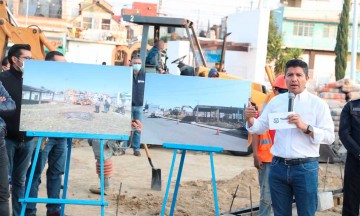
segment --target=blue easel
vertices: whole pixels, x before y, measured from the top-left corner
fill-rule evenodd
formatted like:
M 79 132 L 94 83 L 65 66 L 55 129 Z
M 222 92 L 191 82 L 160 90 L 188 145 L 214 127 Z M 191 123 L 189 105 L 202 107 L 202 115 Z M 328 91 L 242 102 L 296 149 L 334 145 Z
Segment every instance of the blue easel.
M 26 136 L 38 137 L 38 140 L 33 161 L 32 162 L 31 170 L 24 198 L 19 200 L 22 204 L 21 216 L 24 216 L 27 204 L 28 203 L 40 203 L 61 204 L 61 216 L 64 216 L 65 204 L 84 205 L 101 206 L 101 216 L 105 216 L 104 207 L 109 205 L 104 198 L 104 163 L 103 148 L 104 144 L 103 140 L 128 140 L 130 136 L 126 135 L 115 135 L 93 134 L 62 133 L 48 132 L 36 132 L 28 131 Z M 84 200 L 66 199 L 69 173 L 71 153 L 72 142 L 72 138 L 89 139 L 100 139 L 100 188 L 101 194 L 100 200 Z M 63 189 L 62 198 L 58 199 L 48 198 L 29 198 L 30 189 L 32 184 L 34 173 L 38 158 L 42 140 L 44 137 L 59 138 L 68 138 L 68 143 L 67 141 L 68 148 L 65 169 Z
M 216 216 L 220 216 L 218 205 L 218 199 L 217 194 L 215 174 L 213 158 L 213 151 L 218 153 L 223 151 L 223 148 L 219 147 L 200 146 L 192 145 L 179 144 L 169 143 L 164 143 L 163 148 L 174 149 L 174 151 L 168 179 L 167 185 L 162 206 L 161 214 L 159 215 L 164 216 L 170 186 L 175 162 L 177 153 L 177 150 L 182 150 L 181 158 L 179 167 L 175 186 L 172 200 L 170 212 L 169 216 L 173 216 L 176 203 L 178 190 L 180 182 L 184 161 L 187 150 L 209 152 L 210 157 L 210 161 L 212 176 L 212 181 L 214 201 L 215 210 Z

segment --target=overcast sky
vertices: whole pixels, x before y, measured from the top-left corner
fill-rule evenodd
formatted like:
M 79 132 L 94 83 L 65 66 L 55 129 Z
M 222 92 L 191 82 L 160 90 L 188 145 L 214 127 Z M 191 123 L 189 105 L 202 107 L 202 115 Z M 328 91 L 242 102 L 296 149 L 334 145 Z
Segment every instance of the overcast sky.
M 164 15 L 173 17 L 186 18 L 194 22 L 197 27 L 204 28 L 208 27 L 208 20 L 211 26 L 215 24 L 220 24 L 222 18 L 230 14 L 243 10 L 248 10 L 251 8 L 256 9 L 259 5 L 259 0 L 225 0 L 221 1 L 217 0 L 162 0 L 162 7 L 160 13 Z M 132 7 L 132 3 L 135 0 L 105 0 L 112 5 L 114 10 L 115 14 L 120 14 L 121 8 L 125 7 L 130 8 Z M 262 7 L 268 7 L 273 8 L 278 5 L 279 0 L 262 0 Z M 141 2 L 154 3 L 159 4 L 159 0 L 136 0 L 137 2 Z

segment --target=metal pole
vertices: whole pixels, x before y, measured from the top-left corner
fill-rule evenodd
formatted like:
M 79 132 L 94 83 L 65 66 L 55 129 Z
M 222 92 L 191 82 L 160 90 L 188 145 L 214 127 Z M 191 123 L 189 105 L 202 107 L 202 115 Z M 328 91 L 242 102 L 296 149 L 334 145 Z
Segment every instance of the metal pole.
M 27 0 L 26 5 L 26 26 L 28 26 L 28 16 L 29 4 L 29 0 Z
M 353 0 L 353 6 L 354 4 L 353 13 L 352 32 L 352 36 L 351 61 L 351 79 L 352 79 L 355 84 L 356 82 L 356 67 L 357 49 L 357 39 L 358 21 L 358 11 L 357 13 L 358 7 L 358 2 L 357 0 Z

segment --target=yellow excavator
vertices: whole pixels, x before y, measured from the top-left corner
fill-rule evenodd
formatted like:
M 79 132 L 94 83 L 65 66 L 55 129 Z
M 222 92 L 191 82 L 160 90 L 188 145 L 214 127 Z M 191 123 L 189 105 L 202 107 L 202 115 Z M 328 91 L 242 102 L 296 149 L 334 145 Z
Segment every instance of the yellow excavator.
M 146 72 L 145 63 L 147 50 L 149 30 L 153 28 L 155 32 L 153 36 L 154 40 L 160 39 L 160 27 L 178 28 L 185 29 L 186 36 L 189 41 L 191 51 L 193 54 L 194 62 L 194 66 L 186 65 L 182 62 L 186 56 L 183 56 L 171 62 L 173 63 L 177 63 L 180 70 L 190 70 L 190 74 L 198 76 L 202 73 L 206 77 L 210 70 L 204 56 L 198 39 L 191 21 L 183 18 L 159 17 L 142 16 L 134 15 L 123 15 L 124 22 L 125 21 L 139 25 L 143 27 L 141 47 L 140 50 L 140 57 L 142 61 L 142 65 Z M 261 109 L 263 104 L 267 102 L 269 98 L 269 95 L 266 90 L 265 86 L 258 83 L 252 82 L 251 101 L 257 105 Z M 246 129 L 242 128 L 242 133 L 244 133 L 244 138 L 248 140 L 248 148 L 247 152 L 230 152 L 236 155 L 243 156 L 248 155 L 252 152 L 251 143 L 251 136 L 248 136 Z M 242 80 L 242 78 L 233 76 L 225 73 L 219 72 L 219 78 L 230 79 L 237 79 Z M 273 84 L 274 78 L 270 68 L 265 69 L 271 84 Z M 220 62 L 219 69 L 223 69 L 224 45 L 223 43 L 222 58 Z
M 4 0 L 0 0 L 0 56 L 2 60 L 5 55 L 9 40 L 16 44 L 28 44 L 31 46 L 32 56 L 34 59 L 43 60 L 45 57 L 44 45 L 48 50 L 52 51 L 56 50 L 46 38 L 39 27 L 35 26 L 30 26 L 26 28 L 22 27 L 19 27 L 15 20 L 15 19 L 10 11 L 7 6 L 7 2 Z

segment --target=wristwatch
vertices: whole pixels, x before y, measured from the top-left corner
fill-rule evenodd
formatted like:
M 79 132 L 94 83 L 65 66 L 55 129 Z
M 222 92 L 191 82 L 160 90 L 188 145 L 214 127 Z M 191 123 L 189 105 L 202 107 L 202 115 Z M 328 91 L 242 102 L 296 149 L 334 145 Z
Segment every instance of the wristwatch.
M 308 125 L 307 130 L 303 133 L 307 134 L 311 134 L 309 133 L 313 132 L 313 127 L 310 125 Z

